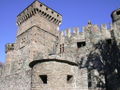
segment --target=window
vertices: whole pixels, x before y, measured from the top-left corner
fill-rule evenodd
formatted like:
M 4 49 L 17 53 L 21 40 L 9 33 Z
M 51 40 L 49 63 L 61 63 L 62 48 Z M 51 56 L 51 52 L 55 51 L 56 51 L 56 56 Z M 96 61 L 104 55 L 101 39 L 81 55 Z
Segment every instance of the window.
M 84 42 L 77 42 L 77 47 L 79 48 L 85 46 L 87 44 Z
M 120 15 L 120 10 L 115 13 L 118 15 Z
M 106 40 L 107 44 L 111 44 L 112 41 L 110 40 L 112 39 L 108 39 Z
M 62 52 L 61 43 L 60 45 L 60 54 Z
M 64 51 L 64 44 L 60 44 L 60 53 L 63 53 Z
M 40 79 L 42 80 L 43 84 L 47 84 L 47 75 L 39 75 Z
M 40 4 L 40 7 L 42 7 L 42 4 Z
M 67 83 L 72 83 L 73 79 L 73 75 L 67 75 Z
M 53 14 L 55 12 L 52 11 L 51 13 Z
M 57 16 L 58 17 L 59 17 L 58 13 Z
M 45 9 L 48 10 L 48 8 Z
M 88 85 L 88 87 L 92 87 L 92 84 L 89 80 Z
M 89 70 L 88 72 L 88 87 L 92 87 L 91 76 L 91 72 Z
M 62 44 L 62 52 L 64 52 L 64 44 Z

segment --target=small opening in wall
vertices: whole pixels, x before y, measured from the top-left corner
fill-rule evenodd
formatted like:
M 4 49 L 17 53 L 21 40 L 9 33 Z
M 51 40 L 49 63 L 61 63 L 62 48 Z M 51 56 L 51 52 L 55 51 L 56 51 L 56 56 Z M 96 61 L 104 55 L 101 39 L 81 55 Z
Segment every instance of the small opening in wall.
M 51 13 L 53 14 L 55 12 L 52 11 Z
M 36 11 L 39 11 L 38 7 L 37 9 L 36 7 Z
M 105 41 L 109 44 L 111 44 L 112 43 L 111 39 L 108 39 Z
M 57 16 L 58 17 L 59 17 L 58 13 Z
M 73 79 L 73 75 L 67 75 L 67 83 L 72 83 Z
M 42 4 L 40 4 L 40 7 L 42 7 Z
M 48 10 L 48 8 L 45 9 Z
M 92 85 L 92 83 L 90 82 L 88 82 L 88 87 L 91 87 Z
M 39 75 L 40 79 L 42 80 L 43 84 L 47 84 L 47 75 Z
M 120 15 L 120 10 L 115 13 L 118 15 Z
M 86 42 L 77 42 L 77 46 L 78 48 L 82 47 L 86 45 Z

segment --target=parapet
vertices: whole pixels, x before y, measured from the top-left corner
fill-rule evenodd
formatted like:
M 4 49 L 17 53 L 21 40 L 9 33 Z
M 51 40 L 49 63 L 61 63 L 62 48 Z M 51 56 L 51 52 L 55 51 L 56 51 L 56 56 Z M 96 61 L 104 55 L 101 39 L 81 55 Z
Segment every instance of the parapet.
M 9 51 L 14 50 L 14 48 L 15 44 L 13 43 L 8 43 L 10 44 L 6 44 L 5 48 L 6 47 L 5 53 L 6 52 L 7 53 Z
M 111 37 L 111 30 L 114 30 L 115 29 L 115 25 L 113 24 L 107 25 L 109 24 L 103 24 L 100 26 L 96 25 L 89 23 L 91 24 L 86 25 L 88 26 L 83 27 L 83 29 L 81 30 L 77 27 L 71 28 L 65 29 L 67 30 L 62 30 L 62 32 L 60 32 L 60 37 L 64 37 L 63 38 L 65 37 L 76 40 L 77 41 L 81 42 L 86 40 L 86 36 L 88 36 L 88 34 L 92 34 L 90 35 L 96 38 L 101 38 L 102 40 L 102 38 L 106 39 L 110 39 Z
M 81 34 L 80 29 L 79 27 L 73 27 L 75 28 L 70 28 L 66 29 L 61 32 L 60 33 L 61 36 L 72 37 L 70 36 L 76 35 L 80 35 Z
M 54 10 L 50 8 L 44 4 L 40 2 L 37 0 L 35 0 L 35 1 L 20 13 L 17 17 L 17 21 L 18 27 L 20 25 L 28 19 L 32 17 L 33 16 L 38 13 L 39 14 L 43 17 L 47 19 L 49 21 L 57 25 L 60 25 L 62 21 L 62 15 L 57 12 Z

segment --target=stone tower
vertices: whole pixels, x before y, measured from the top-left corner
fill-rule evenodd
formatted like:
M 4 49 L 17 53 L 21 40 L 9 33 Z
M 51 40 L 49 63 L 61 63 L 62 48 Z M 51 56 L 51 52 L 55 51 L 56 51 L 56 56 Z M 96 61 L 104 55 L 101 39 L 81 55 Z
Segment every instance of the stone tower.
M 37 0 L 35 0 L 33 3 L 20 13 L 17 17 L 17 23 L 19 27 L 19 29 L 17 35 L 17 39 L 16 44 L 17 42 L 16 49 L 20 49 L 22 50 L 24 48 L 28 47 L 29 44 L 31 50 L 33 45 L 34 50 L 31 52 L 34 54 L 40 53 L 37 51 L 39 47 L 39 51 L 44 54 L 48 54 L 48 53 L 53 50 L 52 49 L 54 45 L 53 45 L 56 40 L 58 35 L 57 36 L 59 27 L 60 23 L 61 25 L 62 20 L 62 16 L 58 13 L 47 6 L 43 4 Z M 37 50 L 34 49 L 37 48 Z
M 18 27 L 17 38 L 15 44 L 10 44 L 6 45 L 6 59 L 9 64 L 11 60 L 15 60 L 15 64 L 18 63 L 20 63 L 20 65 L 25 65 L 25 69 L 27 64 L 28 67 L 29 62 L 30 62 L 40 54 L 40 53 L 44 55 L 44 56 L 42 57 L 47 58 L 48 54 L 53 52 L 53 47 L 55 46 L 54 44 L 56 40 L 58 37 L 58 33 L 59 27 L 62 21 L 62 17 L 61 14 L 60 14 L 55 11 L 37 0 L 35 0 L 35 1 L 21 12 L 17 17 L 17 23 Z M 16 69 L 19 67 L 15 67 Z

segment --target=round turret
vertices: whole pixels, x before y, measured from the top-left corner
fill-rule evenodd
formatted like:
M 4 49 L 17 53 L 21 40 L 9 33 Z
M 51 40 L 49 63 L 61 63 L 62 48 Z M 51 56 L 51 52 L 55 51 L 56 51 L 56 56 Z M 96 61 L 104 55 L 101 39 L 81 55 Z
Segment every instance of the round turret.
M 119 20 L 120 20 L 120 8 L 112 12 L 111 17 L 112 17 L 112 21 L 115 22 Z
M 29 64 L 32 69 L 32 90 L 79 90 L 79 86 L 77 82 L 78 79 L 77 78 L 79 74 L 78 73 L 78 65 L 76 63 L 68 61 L 69 60 L 65 60 L 51 59 L 43 59 L 41 60 L 36 60 L 32 62 Z

